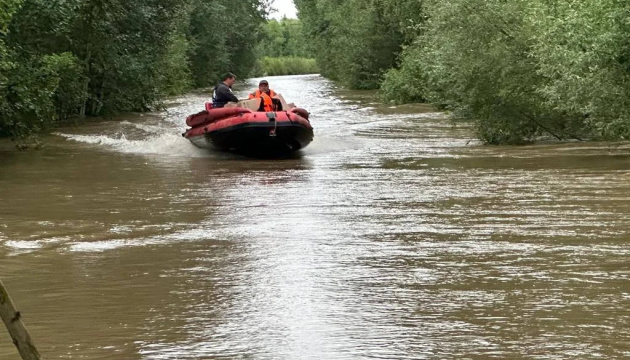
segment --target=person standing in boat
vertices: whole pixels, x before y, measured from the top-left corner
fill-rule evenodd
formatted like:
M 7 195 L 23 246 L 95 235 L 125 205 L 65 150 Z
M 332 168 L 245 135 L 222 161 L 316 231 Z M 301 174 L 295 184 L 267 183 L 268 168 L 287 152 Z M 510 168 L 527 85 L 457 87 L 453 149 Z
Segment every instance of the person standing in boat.
M 258 111 L 272 112 L 273 111 L 282 111 L 282 105 L 281 101 L 277 97 L 278 94 L 269 88 L 268 80 L 261 80 L 259 83 L 259 88 L 253 93 L 249 94 L 249 99 L 255 99 L 259 98 L 262 99 Z
M 228 102 L 239 102 L 238 98 L 232 93 L 231 86 L 235 83 L 236 79 L 235 75 L 231 73 L 227 73 L 223 78 L 221 82 L 214 88 L 212 100 L 213 108 L 221 108 L 225 106 Z

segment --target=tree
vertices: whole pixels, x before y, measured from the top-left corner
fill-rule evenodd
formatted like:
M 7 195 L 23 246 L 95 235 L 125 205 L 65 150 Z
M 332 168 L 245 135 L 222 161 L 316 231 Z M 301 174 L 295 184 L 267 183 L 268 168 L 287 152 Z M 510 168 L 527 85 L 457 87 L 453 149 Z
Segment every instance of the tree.
M 216 82 L 221 74 L 231 70 L 246 78 L 256 62 L 255 48 L 261 36 L 257 30 L 264 21 L 269 7 L 269 0 L 143 0 L 131 1 L 109 0 L 4 0 L 0 5 L 0 134 L 23 138 L 72 116 L 102 115 L 125 111 L 144 111 L 156 105 L 166 96 L 182 92 L 192 86 L 207 86 Z
M 426 2 L 427 21 L 420 36 L 404 53 L 400 72 L 390 71 L 384 85 L 390 97 L 404 101 L 413 100 L 400 95 L 405 92 L 405 84 L 416 84 L 410 93 L 417 98 L 421 96 L 454 111 L 456 115 L 468 119 L 474 119 L 479 137 L 487 143 L 521 143 L 531 141 L 542 135 L 549 135 L 560 139 L 593 137 L 616 138 L 629 136 L 628 97 L 628 55 L 627 24 L 628 4 L 615 0 L 611 0 L 595 3 L 574 1 L 559 3 L 545 1 L 457 0 L 446 2 L 432 0 Z M 400 78 L 406 78 L 410 81 L 404 84 Z
M 303 32 L 303 27 L 301 21 L 297 19 L 290 19 L 284 18 L 279 21 L 274 19 L 267 21 L 261 29 L 263 35 L 258 47 L 257 51 L 261 56 L 274 57 L 292 57 L 313 58 L 313 52 Z
M 400 24 L 392 19 L 391 7 L 386 6 L 385 0 L 324 0 L 320 1 L 308 0 L 296 0 L 296 5 L 308 38 L 313 44 L 316 55 L 322 74 L 352 88 L 376 88 L 380 85 L 381 77 L 384 72 L 395 65 L 397 57 L 401 50 L 404 40 L 404 35 L 400 28 Z
M 10 51 L 6 44 L 6 39 L 9 32 L 9 26 L 14 14 L 19 8 L 22 2 L 21 0 L 5 0 L 0 3 L 0 114 L 4 115 L 0 117 L 0 135 L 10 133 L 13 123 L 10 117 L 10 104 L 7 98 L 8 88 L 8 75 L 12 69 L 16 66 L 12 59 Z
M 256 0 L 241 0 L 237 2 L 230 0 L 195 0 L 191 17 L 190 35 L 192 47 L 191 52 L 191 67 L 195 85 L 200 87 L 212 85 L 218 81 L 221 75 L 229 71 L 243 77 L 248 76 L 256 61 L 255 47 L 263 36 L 259 30 L 259 26 L 264 22 L 269 4 Z

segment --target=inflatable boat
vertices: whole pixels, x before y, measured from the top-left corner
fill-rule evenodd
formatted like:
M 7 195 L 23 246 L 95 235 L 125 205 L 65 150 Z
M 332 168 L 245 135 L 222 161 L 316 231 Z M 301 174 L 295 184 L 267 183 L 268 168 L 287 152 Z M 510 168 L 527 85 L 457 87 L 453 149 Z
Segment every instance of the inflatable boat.
M 202 148 L 212 148 L 239 153 L 252 156 L 278 156 L 287 155 L 304 148 L 313 140 L 313 129 L 309 121 L 309 113 L 301 108 L 294 107 L 286 111 L 266 112 L 255 111 L 241 106 L 217 108 L 212 108 L 210 104 L 206 104 L 206 110 L 190 116 L 186 119 L 186 123 L 190 128 L 182 135 L 196 146 Z

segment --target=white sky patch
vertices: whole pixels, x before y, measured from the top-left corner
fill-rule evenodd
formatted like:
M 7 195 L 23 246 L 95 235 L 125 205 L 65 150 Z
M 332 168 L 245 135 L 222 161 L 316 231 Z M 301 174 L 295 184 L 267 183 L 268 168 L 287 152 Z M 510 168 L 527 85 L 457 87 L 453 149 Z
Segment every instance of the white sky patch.
M 270 17 L 274 19 L 282 19 L 283 17 L 292 18 L 297 18 L 297 11 L 294 4 L 293 0 L 274 0 L 272 7 L 276 9 L 277 11 L 270 13 Z

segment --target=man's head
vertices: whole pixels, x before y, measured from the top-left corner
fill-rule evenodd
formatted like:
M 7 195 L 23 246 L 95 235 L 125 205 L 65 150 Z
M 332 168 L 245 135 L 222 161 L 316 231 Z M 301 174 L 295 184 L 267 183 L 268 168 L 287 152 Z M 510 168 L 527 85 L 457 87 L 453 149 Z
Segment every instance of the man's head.
M 231 73 L 226 73 L 223 77 L 222 81 L 227 85 L 230 87 L 235 83 L 236 79 L 236 75 L 235 75 Z
M 261 80 L 259 83 L 259 90 L 262 92 L 269 92 L 269 85 L 267 81 L 268 80 Z

